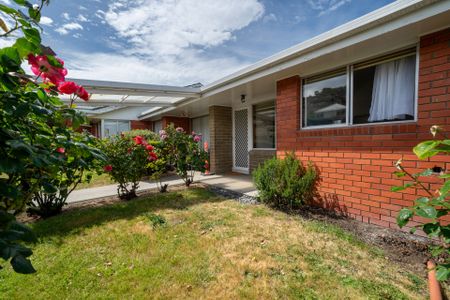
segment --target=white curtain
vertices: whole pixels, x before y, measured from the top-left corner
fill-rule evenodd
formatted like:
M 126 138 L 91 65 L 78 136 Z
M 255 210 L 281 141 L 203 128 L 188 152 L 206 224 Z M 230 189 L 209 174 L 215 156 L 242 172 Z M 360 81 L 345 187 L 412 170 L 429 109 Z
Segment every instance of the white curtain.
M 371 122 L 375 121 L 390 120 L 398 118 L 404 119 L 406 115 L 414 116 L 415 75 L 415 56 L 412 56 L 381 64 L 375 67 L 375 71 L 369 120 Z

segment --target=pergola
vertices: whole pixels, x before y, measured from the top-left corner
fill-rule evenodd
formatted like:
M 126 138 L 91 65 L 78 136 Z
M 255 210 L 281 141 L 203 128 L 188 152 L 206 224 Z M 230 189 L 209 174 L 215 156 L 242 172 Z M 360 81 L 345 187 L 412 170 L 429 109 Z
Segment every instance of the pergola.
M 196 85 L 184 87 L 135 83 L 107 81 L 76 79 L 69 79 L 82 86 L 90 93 L 90 98 L 88 102 L 84 104 L 79 102 L 79 109 L 89 113 L 93 113 L 121 107 L 138 107 L 149 108 L 147 111 L 143 110 L 143 114 L 158 110 L 159 109 L 173 107 L 180 103 L 200 96 L 200 87 Z M 61 96 L 63 102 L 67 103 L 71 102 L 69 96 Z

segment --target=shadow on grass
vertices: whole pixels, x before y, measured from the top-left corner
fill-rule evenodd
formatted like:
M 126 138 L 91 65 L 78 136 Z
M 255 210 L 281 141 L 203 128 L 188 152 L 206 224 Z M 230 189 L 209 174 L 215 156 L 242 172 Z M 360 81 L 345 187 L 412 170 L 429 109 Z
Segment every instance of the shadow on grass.
M 193 205 L 204 203 L 219 202 L 227 200 L 226 198 L 219 197 L 207 190 L 200 188 L 193 188 L 186 190 L 161 194 L 147 195 L 127 202 L 123 202 L 97 207 L 76 209 L 65 212 L 62 214 L 45 220 L 39 221 L 32 226 L 39 238 L 55 238 L 52 242 L 62 243 L 61 238 L 70 234 L 79 234 L 85 229 L 104 224 L 112 221 L 124 219 L 132 219 L 140 215 L 162 209 L 173 209 L 184 210 Z

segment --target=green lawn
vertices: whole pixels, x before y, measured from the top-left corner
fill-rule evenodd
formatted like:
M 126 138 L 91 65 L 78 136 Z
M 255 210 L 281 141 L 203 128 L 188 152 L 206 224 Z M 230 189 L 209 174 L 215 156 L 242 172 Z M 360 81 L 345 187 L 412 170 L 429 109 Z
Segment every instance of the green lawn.
M 79 183 L 76 189 L 82 189 L 96 187 L 114 184 L 109 175 L 105 173 L 99 175 L 95 173 L 92 173 L 92 178 L 90 182 L 88 183 Z
M 381 250 L 367 246 L 352 235 L 334 226 L 316 221 L 309 221 L 261 206 L 242 205 L 232 200 L 217 197 L 202 189 L 191 189 L 186 191 L 148 196 L 134 201 L 101 207 L 68 211 L 60 216 L 36 223 L 33 227 L 39 235 L 39 243 L 34 248 L 33 262 L 39 273 L 32 275 L 20 275 L 12 273 L 9 266 L 0 272 L 0 299 L 187 299 L 422 299 L 426 297 L 426 284 L 424 280 L 395 265 L 391 265 L 385 258 Z M 149 219 L 155 219 L 154 213 L 167 219 L 167 225 L 154 227 Z

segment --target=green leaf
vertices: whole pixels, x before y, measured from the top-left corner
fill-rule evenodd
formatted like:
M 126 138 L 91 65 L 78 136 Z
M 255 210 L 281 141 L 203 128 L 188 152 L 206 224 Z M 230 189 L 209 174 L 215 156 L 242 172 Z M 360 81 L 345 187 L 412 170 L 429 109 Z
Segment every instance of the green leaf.
M 407 174 L 405 172 L 397 171 L 393 173 L 395 174 L 394 175 L 398 177 L 398 178 L 403 177 Z
M 23 29 L 24 34 L 28 41 L 29 41 L 33 44 L 38 47 L 40 47 L 41 41 L 41 39 L 40 34 L 38 30 L 34 28 L 26 28 L 28 29 Z
M 421 205 L 425 205 L 429 203 L 429 198 L 425 197 L 421 197 L 415 200 L 416 204 Z
M 11 229 L 22 233 L 21 240 L 25 242 L 35 242 L 38 240 L 37 239 L 33 231 L 27 226 L 19 222 L 15 221 L 13 221 L 10 226 L 9 228 Z
M 397 223 L 399 226 L 401 228 L 406 225 L 409 221 L 409 219 L 413 216 L 413 212 L 409 209 L 407 208 L 402 208 L 397 216 Z
M 14 46 L 17 50 L 20 56 L 20 57 L 24 58 L 25 57 L 29 54 L 31 53 L 35 53 L 39 50 L 38 49 L 35 45 L 30 42 L 25 38 L 22 37 L 22 38 L 17 39 L 14 45 Z
M 416 208 L 416 210 L 415 211 L 417 215 L 425 218 L 434 219 L 437 217 L 437 212 L 435 208 L 431 206 L 423 206 Z
M 428 169 L 424 170 L 425 171 L 419 173 L 413 174 L 413 177 L 416 178 L 423 176 L 430 176 L 434 174 L 434 173 L 432 169 Z
M 15 272 L 23 274 L 31 274 L 36 272 L 36 271 L 32 265 L 30 260 L 25 257 L 21 255 L 16 255 L 18 256 L 14 256 L 11 260 L 11 264 Z
M 55 57 L 51 55 L 47 55 L 48 62 L 53 66 L 59 68 L 63 68 L 63 66 Z
M 413 148 L 413 152 L 421 159 L 424 159 L 432 156 L 438 153 L 439 152 L 434 149 L 441 143 L 438 141 L 430 140 L 432 141 L 425 141 L 419 144 Z
M 27 1 L 25 0 L 15 0 L 13 1 L 19 5 L 24 6 Z
M 404 190 L 414 185 L 414 183 L 408 183 L 402 186 L 399 186 L 391 187 L 391 191 L 396 192 Z
M 0 4 L 0 11 L 2 11 L 8 14 L 18 14 L 18 12 L 14 9 L 9 7 L 2 4 Z
M 445 196 L 444 197 L 449 193 L 450 189 L 450 180 L 447 180 L 443 185 L 440 190 L 441 195 Z
M 437 266 L 436 271 L 436 276 L 437 280 L 442 281 L 444 281 L 448 279 L 450 275 L 450 271 L 447 267 L 441 266 Z
M 28 12 L 30 17 L 37 22 L 39 22 L 41 18 L 41 13 L 37 10 L 36 10 L 31 7 L 32 8 L 29 8 Z
M 422 226 L 423 231 L 429 236 L 432 237 L 438 237 L 440 233 L 440 224 L 438 223 L 427 223 Z

